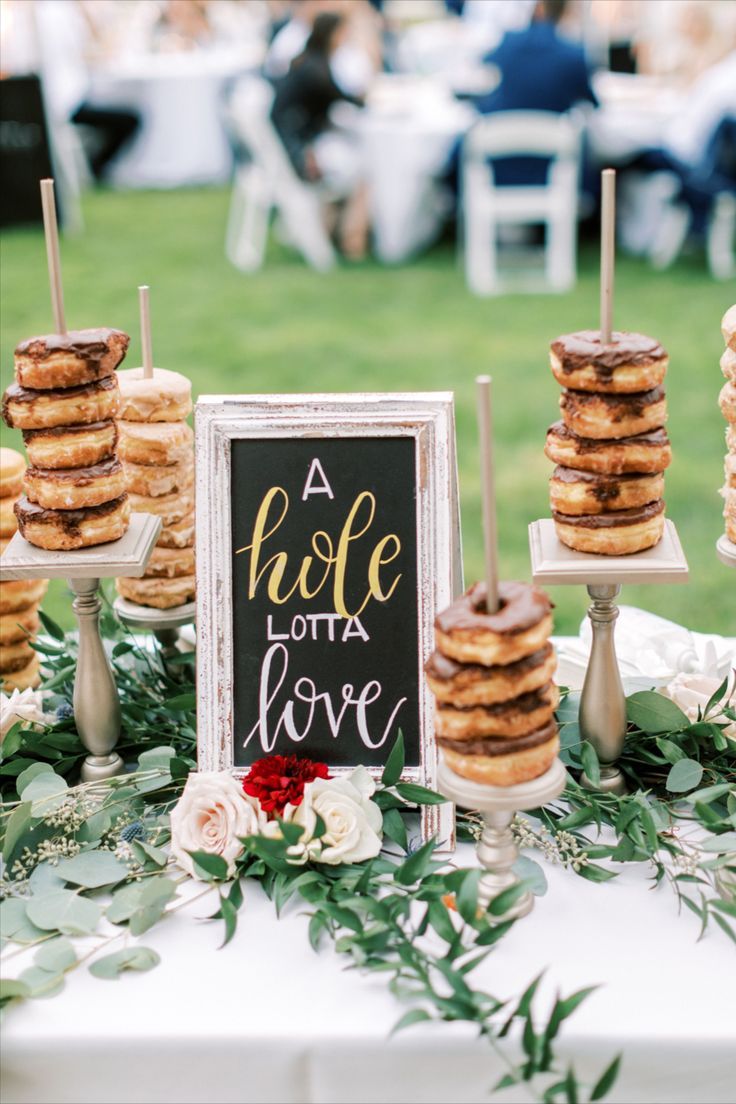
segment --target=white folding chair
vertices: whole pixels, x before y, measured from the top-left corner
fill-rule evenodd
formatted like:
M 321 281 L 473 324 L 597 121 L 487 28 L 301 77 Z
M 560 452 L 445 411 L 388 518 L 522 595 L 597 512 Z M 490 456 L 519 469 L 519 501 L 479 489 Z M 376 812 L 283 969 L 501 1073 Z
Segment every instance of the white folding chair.
M 334 267 L 336 256 L 323 223 L 319 189 L 300 180 L 270 119 L 274 89 L 260 77 L 246 77 L 237 85 L 228 105 L 228 121 L 235 137 L 246 149 L 251 160 L 236 169 L 226 234 L 226 254 L 233 265 L 244 271 L 257 271 L 263 264 L 271 212 L 276 211 L 289 241 L 312 267 L 322 272 Z
M 490 115 L 478 121 L 464 139 L 462 151 L 462 184 L 466 281 L 470 289 L 480 296 L 496 295 L 508 287 L 498 271 L 498 231 L 504 225 L 546 224 L 544 279 L 541 289 L 564 292 L 574 285 L 576 277 L 576 246 L 580 149 L 580 123 L 575 116 L 541 112 L 508 112 Z M 551 159 L 546 186 L 497 186 L 491 158 L 531 156 Z M 515 290 L 540 290 L 540 281 L 527 281 L 523 285 L 514 284 Z

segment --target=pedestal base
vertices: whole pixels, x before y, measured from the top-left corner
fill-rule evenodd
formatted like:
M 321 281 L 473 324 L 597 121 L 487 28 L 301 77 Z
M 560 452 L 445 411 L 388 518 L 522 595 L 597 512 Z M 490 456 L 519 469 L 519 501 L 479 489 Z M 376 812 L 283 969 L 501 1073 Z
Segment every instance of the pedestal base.
M 441 760 L 438 776 L 438 790 L 462 808 L 479 810 L 483 814 L 484 828 L 477 849 L 478 859 L 484 870 L 479 887 L 479 904 L 485 911 L 493 898 L 520 882 L 512 867 L 518 857 L 518 848 L 511 832 L 511 825 L 516 812 L 540 807 L 559 795 L 565 787 L 566 772 L 562 763 L 557 759 L 545 774 L 528 782 L 508 787 L 486 786 L 461 777 L 451 770 Z M 492 917 L 494 922 L 504 922 L 527 915 L 533 907 L 533 895 L 525 892 L 503 915 Z
M 105 756 L 88 756 L 84 761 L 81 768 L 81 782 L 91 782 L 100 781 L 118 775 L 124 771 L 124 763 L 119 754 L 114 752 Z
M 600 781 L 597 785 L 583 771 L 579 779 L 581 786 L 592 791 L 604 793 L 611 793 L 617 796 L 622 796 L 629 791 L 623 773 L 616 765 L 602 765 L 600 773 Z
M 718 540 L 716 544 L 716 551 L 719 559 L 728 566 L 736 568 L 736 546 L 724 533 Z

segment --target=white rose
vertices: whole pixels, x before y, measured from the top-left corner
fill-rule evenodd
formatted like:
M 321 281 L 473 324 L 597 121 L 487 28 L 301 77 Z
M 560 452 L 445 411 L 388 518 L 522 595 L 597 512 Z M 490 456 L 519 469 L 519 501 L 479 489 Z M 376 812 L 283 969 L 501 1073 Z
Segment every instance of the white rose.
M 305 831 L 301 841 L 288 850 L 294 857 L 303 861 L 308 859 L 333 865 L 360 862 L 376 856 L 381 848 L 382 813 L 371 798 L 375 790 L 375 784 L 364 767 L 358 767 L 348 776 L 329 779 L 316 779 L 305 786 L 302 802 L 298 807 L 287 806 L 284 818 L 303 827 Z M 326 831 L 320 840 L 314 840 L 317 815 L 324 821 Z
M 43 724 L 49 721 L 43 711 L 43 696 L 41 691 L 36 691 L 31 688 L 27 688 L 22 691 L 15 688 L 10 696 L 0 692 L 0 742 L 8 732 L 19 720 L 28 724 L 37 723 Z
M 720 679 L 698 674 L 680 673 L 664 688 L 660 692 L 672 700 L 687 716 L 691 722 L 697 722 L 699 714 L 703 715 L 710 698 L 720 685 Z M 733 706 L 736 695 L 736 683 L 721 700 L 721 706 Z M 727 728 L 723 730 L 726 736 L 736 740 L 736 723 L 729 723 Z M 729 718 L 720 713 L 708 719 L 716 723 L 727 723 Z
M 258 800 L 245 794 L 240 783 L 231 775 L 225 772 L 190 773 L 181 797 L 170 814 L 171 836 L 171 850 L 178 863 L 192 876 L 196 877 L 192 858 L 187 852 L 202 851 L 221 856 L 228 864 L 228 875 L 234 874 L 234 861 L 243 851 L 242 838 L 261 833 L 266 821 Z

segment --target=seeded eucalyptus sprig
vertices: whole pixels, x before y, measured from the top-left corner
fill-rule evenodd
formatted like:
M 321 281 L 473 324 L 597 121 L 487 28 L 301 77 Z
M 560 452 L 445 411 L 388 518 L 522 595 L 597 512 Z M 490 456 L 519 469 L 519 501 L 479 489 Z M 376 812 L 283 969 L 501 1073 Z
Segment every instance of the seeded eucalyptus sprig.
M 616 863 L 650 862 L 656 884 L 667 879 L 680 903 L 700 917 L 702 933 L 711 919 L 736 942 L 733 920 L 736 916 L 736 740 L 726 734 L 729 723 L 736 721 L 733 680 L 725 678 L 694 723 L 674 702 L 654 691 L 641 691 L 627 698 L 628 731 L 620 764 L 631 790 L 624 797 L 587 790 L 574 780 L 581 769 L 595 782 L 600 776 L 600 765 L 592 745 L 582 740 L 577 720 L 579 695 L 568 695 L 557 712 L 561 727 L 562 758 L 572 773 L 561 801 L 537 813 L 551 838 L 558 839 L 561 833 L 574 836 L 586 861 L 578 865 L 570 864 L 578 875 L 600 882 L 616 876 Z M 581 830 L 591 825 L 598 831 L 595 840 Z M 606 866 L 590 860 L 611 860 Z

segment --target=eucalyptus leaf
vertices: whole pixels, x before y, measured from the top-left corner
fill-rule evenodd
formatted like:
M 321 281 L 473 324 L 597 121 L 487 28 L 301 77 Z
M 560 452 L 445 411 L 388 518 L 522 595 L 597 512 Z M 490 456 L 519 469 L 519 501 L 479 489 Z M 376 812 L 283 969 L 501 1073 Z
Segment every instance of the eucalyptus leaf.
M 628 720 L 644 732 L 654 734 L 678 732 L 688 727 L 690 721 L 684 712 L 670 699 L 655 691 L 639 691 L 626 698 L 627 715 Z
M 0 937 L 22 944 L 34 943 L 46 934 L 38 927 L 31 923 L 27 914 L 27 901 L 20 898 L 6 898 L 0 905 Z
M 94 961 L 88 969 L 96 978 L 113 980 L 118 979 L 121 973 L 125 971 L 146 972 L 160 963 L 160 956 L 152 949 L 140 946 L 135 946 L 106 955 Z
M 667 776 L 665 784 L 668 791 L 675 793 L 683 793 L 693 789 L 699 785 L 703 775 L 703 765 L 692 759 L 687 758 L 680 760 L 672 766 Z
M 42 945 L 35 954 L 34 961 L 37 966 L 51 973 L 62 973 L 76 964 L 77 956 L 73 946 L 66 937 L 58 937 Z
M 30 987 L 25 983 L 17 979 L 4 978 L 0 978 L 0 1005 L 3 1005 L 14 999 L 24 999 L 30 997 L 31 993 Z
M 64 985 L 63 973 L 47 971 L 38 966 L 31 966 L 23 971 L 19 976 L 19 980 L 27 986 L 30 991 L 30 996 L 34 998 L 51 997 L 60 992 Z
M 535 896 L 542 896 L 546 894 L 548 887 L 546 876 L 540 864 L 526 855 L 520 855 L 513 865 L 512 870 L 518 877 L 526 882 Z
M 23 789 L 21 796 L 23 800 L 32 802 L 32 815 L 44 817 L 59 808 L 65 801 L 68 790 L 68 786 L 64 778 L 52 772 L 50 773 L 38 773 Z
M 128 876 L 129 870 L 126 864 L 108 851 L 93 850 L 82 852 L 71 858 L 60 861 L 56 868 L 58 874 L 64 881 L 90 889 L 117 884 Z
M 110 922 L 118 924 L 129 920 L 135 911 L 142 907 L 141 902 L 142 895 L 146 887 L 144 883 L 132 882 L 115 891 L 112 900 L 106 911 L 106 917 Z
M 584 770 L 587 777 L 594 786 L 600 785 L 600 763 L 596 752 L 592 745 L 588 740 L 584 740 L 581 745 L 580 752 L 581 762 Z
M 56 930 L 66 935 L 79 936 L 92 934 L 95 930 L 101 914 L 100 906 L 95 902 L 66 889 L 58 889 L 41 896 L 30 899 L 27 904 L 27 917 L 36 927 L 46 930 Z
M 37 776 L 41 774 L 54 774 L 53 768 L 49 762 L 34 762 L 18 774 L 16 786 L 20 797 L 22 798 L 25 787 Z
M 21 802 L 13 811 L 7 822 L 2 851 L 2 856 L 5 862 L 9 863 L 18 845 L 27 831 L 34 823 L 31 813 L 31 802 Z
M 736 831 L 730 831 L 719 835 L 715 835 L 702 843 L 703 850 L 712 852 L 717 852 L 723 854 L 732 852 L 736 853 Z
M 140 770 L 145 771 L 145 770 L 160 769 L 169 770 L 171 760 L 175 757 L 176 753 L 175 748 L 168 746 L 162 746 L 147 750 L 141 753 L 138 761 Z
M 221 856 L 200 850 L 189 852 L 193 861 L 196 876 L 204 881 L 225 881 L 228 877 L 228 864 Z

